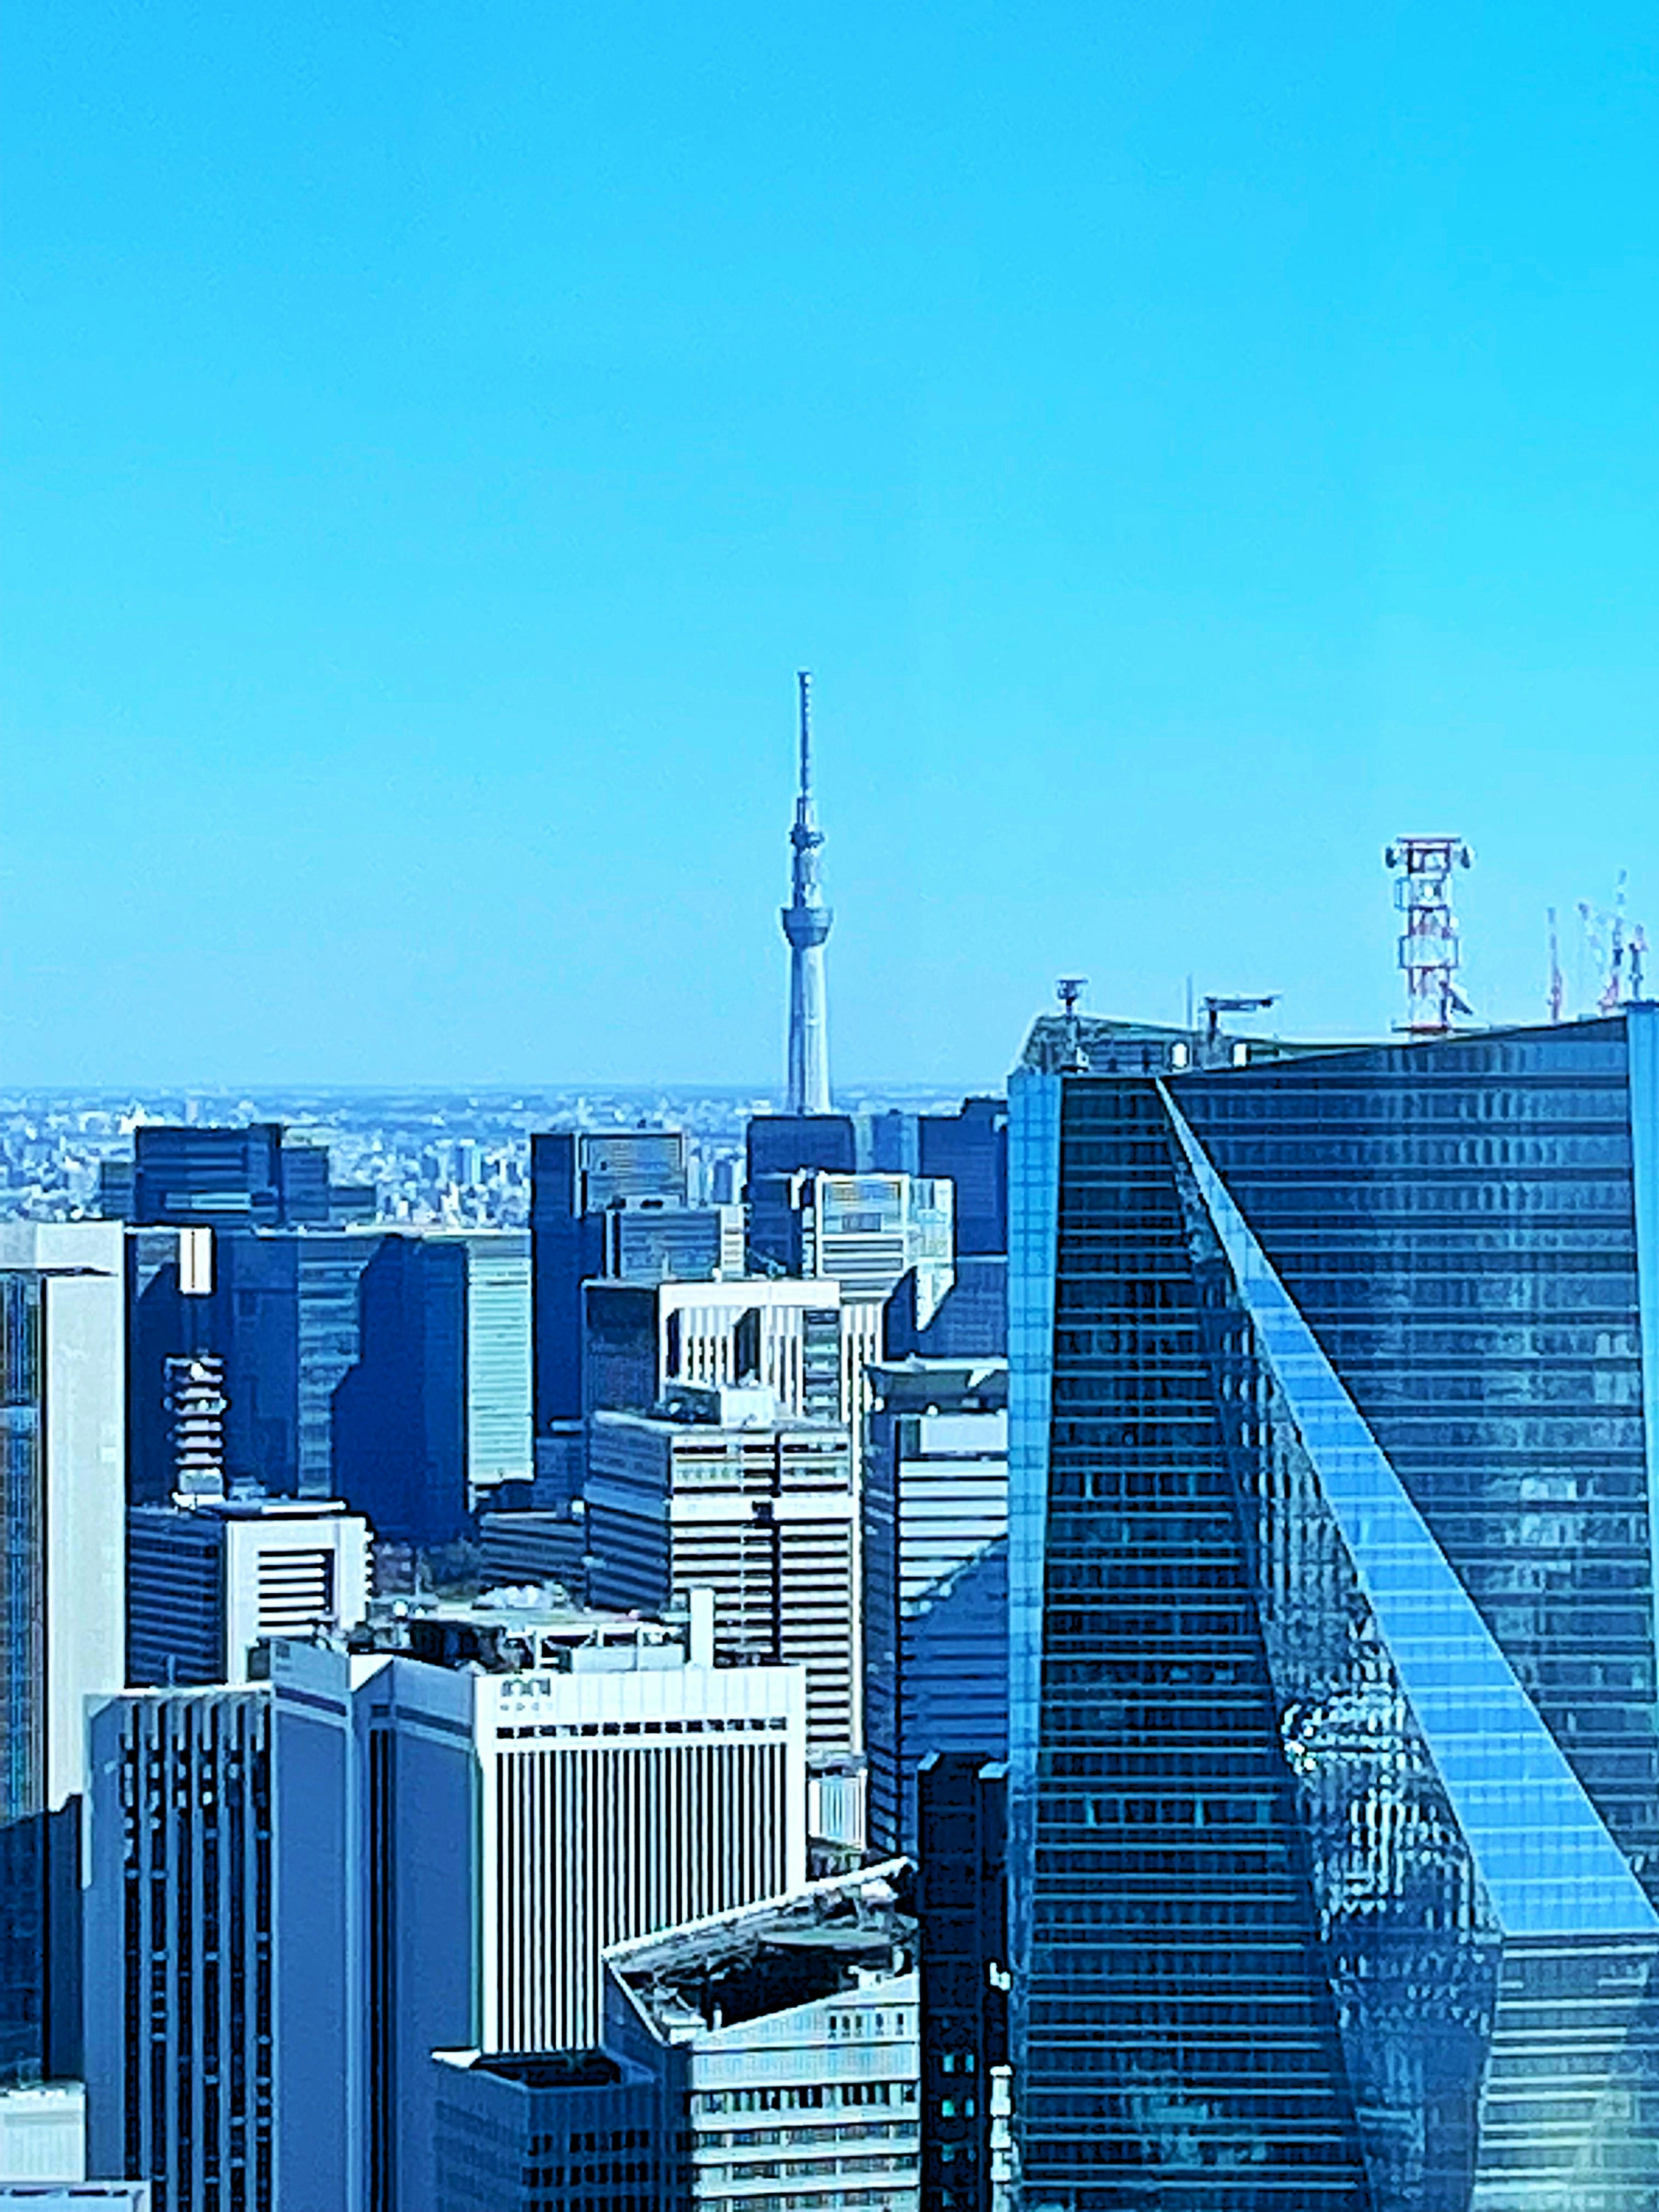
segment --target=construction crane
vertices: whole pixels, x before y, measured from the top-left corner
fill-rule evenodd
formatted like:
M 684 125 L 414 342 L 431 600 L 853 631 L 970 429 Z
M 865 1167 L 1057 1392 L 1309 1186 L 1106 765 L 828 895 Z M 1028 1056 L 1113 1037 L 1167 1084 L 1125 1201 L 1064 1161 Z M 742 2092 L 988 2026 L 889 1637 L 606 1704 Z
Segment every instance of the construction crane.
M 1556 909 L 1553 907 L 1547 909 L 1550 970 L 1547 1004 L 1551 1024 L 1559 1024 L 1562 1018 L 1565 994 L 1564 981 L 1559 959 Z

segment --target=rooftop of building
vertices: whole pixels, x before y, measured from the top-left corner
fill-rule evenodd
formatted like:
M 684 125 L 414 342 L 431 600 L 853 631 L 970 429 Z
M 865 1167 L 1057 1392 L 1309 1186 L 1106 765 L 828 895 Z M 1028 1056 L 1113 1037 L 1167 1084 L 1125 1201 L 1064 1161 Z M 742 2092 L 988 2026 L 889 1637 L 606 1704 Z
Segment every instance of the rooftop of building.
M 916 1923 L 910 1907 L 914 1871 L 908 1861 L 897 1859 L 811 1884 L 781 1897 L 618 1946 L 606 1954 L 607 1965 L 657 2036 L 666 2041 L 775 2015 L 827 1997 L 848 1994 L 911 1969 L 916 1958 Z
M 1007 1406 L 1009 1363 L 1002 1357 L 933 1357 L 913 1353 L 900 1358 L 869 1363 L 866 1368 L 884 1407 L 890 1411 L 1000 1411 Z
M 574 1604 L 556 1585 L 527 1584 L 494 1589 L 468 1601 L 415 1595 L 372 1600 L 368 1620 L 349 1632 L 349 1648 L 356 1652 L 398 1653 L 433 1664 L 501 1674 L 547 1671 L 570 1673 L 677 1668 L 688 1663 L 713 1663 L 712 1611 L 705 1625 L 692 1605 L 659 1620 Z
M 473 2050 L 435 2051 L 434 2060 L 460 2070 L 483 2073 L 533 2089 L 563 2089 L 619 2086 L 630 2071 L 615 2056 L 599 2049 L 525 2052 L 487 2052 Z
M 340 1499 L 305 1498 L 234 1492 L 225 1497 L 206 1495 L 178 1498 L 170 1503 L 141 1503 L 130 1507 L 130 1513 L 173 1518 L 191 1517 L 201 1521 L 307 1521 L 347 1516 L 349 1508 Z
M 1089 1014 L 1044 1013 L 1034 1021 L 1021 1054 L 1020 1066 L 1048 1073 L 1159 1074 L 1199 1067 L 1231 1066 L 1236 1046 L 1246 1048 L 1251 1064 L 1341 1048 L 1306 1045 L 1271 1037 L 1218 1030 L 1212 1036 L 1203 1028 L 1182 1028 Z
M 781 1407 L 775 1393 L 765 1385 L 706 1385 L 674 1381 L 666 1385 L 663 1395 L 651 1409 L 599 1408 L 592 1418 L 600 1423 L 641 1426 L 654 1431 L 692 1428 L 714 1433 L 751 1431 L 798 1433 L 845 1441 L 847 1431 L 844 1424 L 818 1422 L 795 1415 Z
M 1033 1022 L 1020 1057 L 1021 1066 L 1038 1072 L 1129 1075 L 1172 1075 L 1228 1073 L 1291 1060 L 1330 1060 L 1349 1054 L 1410 1054 L 1470 1044 L 1488 1045 L 1511 1040 L 1562 1039 L 1621 1020 L 1625 1009 L 1622 1006 L 1615 1013 L 1587 1015 L 1559 1023 L 1506 1024 L 1413 1033 L 1404 1030 L 1371 1038 L 1297 1040 L 1222 1029 L 1171 1027 L 1089 1014 L 1044 1013 Z

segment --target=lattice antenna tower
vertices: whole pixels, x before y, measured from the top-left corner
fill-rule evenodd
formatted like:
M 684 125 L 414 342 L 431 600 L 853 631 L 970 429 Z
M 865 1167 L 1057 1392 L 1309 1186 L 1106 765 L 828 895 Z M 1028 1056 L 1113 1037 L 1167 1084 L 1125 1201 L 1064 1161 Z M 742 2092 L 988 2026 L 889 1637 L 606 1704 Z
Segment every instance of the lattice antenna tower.
M 1407 1018 L 1400 1027 L 1409 1036 L 1437 1036 L 1450 1031 L 1456 1016 L 1470 1016 L 1473 1011 L 1457 987 L 1456 975 L 1461 962 L 1461 941 L 1450 890 L 1454 870 L 1472 866 L 1474 855 L 1467 842 L 1456 837 L 1402 836 L 1387 849 L 1384 861 L 1395 875 L 1395 904 L 1403 919 L 1397 954 L 1407 989 Z
M 1604 1015 L 1616 1012 L 1621 1005 L 1643 998 L 1647 940 L 1643 925 L 1629 923 L 1626 910 L 1627 872 L 1619 872 L 1612 908 L 1600 908 L 1586 900 L 1578 902 L 1583 948 L 1593 984 L 1600 984 L 1595 1012 Z

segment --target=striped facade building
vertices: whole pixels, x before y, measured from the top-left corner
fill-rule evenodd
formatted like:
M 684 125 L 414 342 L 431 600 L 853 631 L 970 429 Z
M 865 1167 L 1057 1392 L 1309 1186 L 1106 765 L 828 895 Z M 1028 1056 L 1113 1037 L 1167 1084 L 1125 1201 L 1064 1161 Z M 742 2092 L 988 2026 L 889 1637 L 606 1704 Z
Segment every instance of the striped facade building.
M 605 1946 L 799 1887 L 805 1878 L 805 1684 L 800 1668 L 713 1665 L 712 1607 L 700 1594 L 681 1639 L 655 1623 L 455 1608 L 429 1641 L 453 1655 L 441 1665 L 401 1648 L 349 1653 L 325 1641 L 271 1640 L 258 1654 L 263 1677 L 243 1686 L 126 1692 L 93 1713 L 86 1948 L 88 2153 L 94 2170 L 148 2181 L 155 2212 L 425 2212 L 433 2194 L 434 2049 L 572 2049 L 598 2040 L 600 1958 Z
M 601 1954 L 611 1945 L 799 1885 L 805 1875 L 805 1689 L 799 1669 L 687 1664 L 474 1679 L 475 1743 L 482 1777 L 480 1891 L 484 1940 L 481 2046 L 490 2051 L 575 2050 L 599 2039 Z

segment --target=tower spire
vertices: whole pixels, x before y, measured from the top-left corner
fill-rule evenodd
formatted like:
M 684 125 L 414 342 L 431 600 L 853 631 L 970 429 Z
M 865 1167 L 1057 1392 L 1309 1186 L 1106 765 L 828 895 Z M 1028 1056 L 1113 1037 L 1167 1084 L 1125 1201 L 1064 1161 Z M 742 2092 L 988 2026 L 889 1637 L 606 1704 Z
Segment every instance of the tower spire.
M 790 994 L 787 1060 L 787 1111 L 793 1115 L 820 1115 L 830 1112 L 824 946 L 834 916 L 823 901 L 819 857 L 824 839 L 817 823 L 811 787 L 811 674 L 798 671 L 799 769 L 794 820 L 790 840 L 792 853 L 791 899 L 780 917 L 790 951 Z

